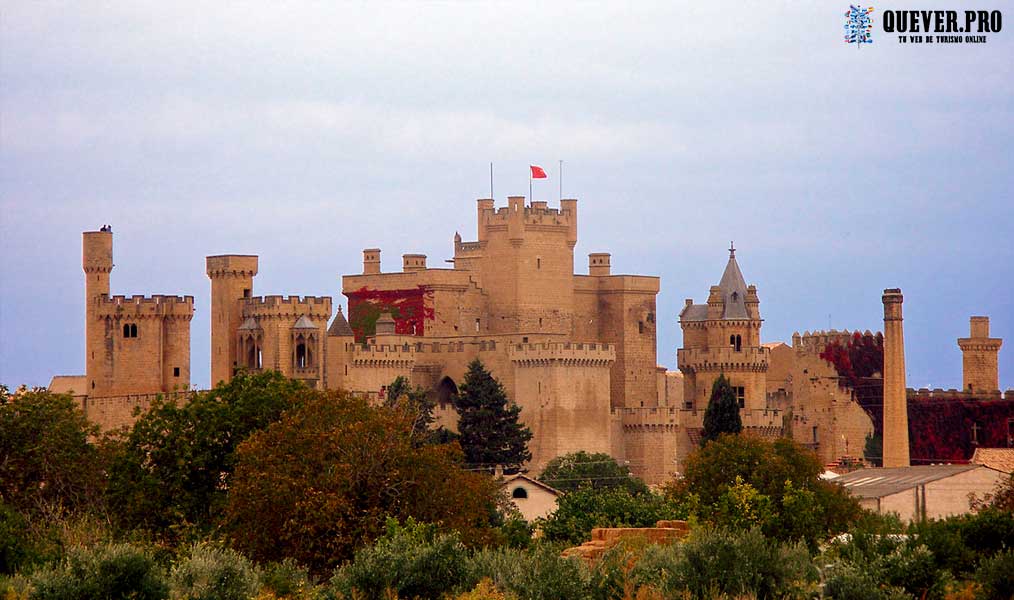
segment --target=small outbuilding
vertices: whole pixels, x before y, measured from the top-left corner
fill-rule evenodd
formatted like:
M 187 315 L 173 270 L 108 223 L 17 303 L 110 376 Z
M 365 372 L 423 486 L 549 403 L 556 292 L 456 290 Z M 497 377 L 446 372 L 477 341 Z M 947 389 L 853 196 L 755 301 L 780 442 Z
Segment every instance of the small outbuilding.
M 537 480 L 520 473 L 512 475 L 505 476 L 500 485 L 506 490 L 508 496 L 527 521 L 531 522 L 538 518 L 546 517 L 557 509 L 557 500 L 561 492 Z
M 862 506 L 882 514 L 897 513 L 903 522 L 916 520 L 937 519 L 970 512 L 970 493 L 980 497 L 993 491 L 1006 476 L 1001 471 L 978 464 L 940 465 L 861 469 L 840 476 L 832 481 L 842 485 L 854 496 L 858 498 Z

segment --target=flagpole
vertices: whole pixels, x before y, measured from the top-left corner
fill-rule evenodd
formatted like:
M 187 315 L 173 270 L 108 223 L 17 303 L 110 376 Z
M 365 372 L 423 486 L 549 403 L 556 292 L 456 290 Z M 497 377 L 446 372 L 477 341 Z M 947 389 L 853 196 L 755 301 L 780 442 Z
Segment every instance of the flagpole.
M 530 178 L 530 185 L 529 202 L 530 205 L 533 201 L 532 182 L 533 181 L 532 174 L 532 170 L 530 166 L 529 170 Z
M 563 169 L 562 167 L 563 161 L 559 159 L 559 196 L 559 200 L 562 201 L 562 197 Z
M 493 162 L 490 162 L 490 199 L 494 199 L 493 175 Z

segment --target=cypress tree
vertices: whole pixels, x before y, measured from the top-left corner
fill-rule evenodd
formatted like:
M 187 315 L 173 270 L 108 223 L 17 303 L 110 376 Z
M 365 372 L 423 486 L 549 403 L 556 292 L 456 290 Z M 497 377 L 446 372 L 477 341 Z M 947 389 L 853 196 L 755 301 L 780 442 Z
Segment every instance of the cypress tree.
M 722 372 L 714 382 L 708 406 L 704 416 L 704 424 L 703 439 L 704 443 L 717 439 L 721 434 L 726 433 L 739 434 L 743 428 L 736 394 L 729 381 Z
M 526 445 L 532 437 L 531 431 L 519 422 L 520 407 L 509 402 L 502 384 L 489 373 L 477 358 L 470 363 L 459 393 L 453 402 L 460 418 L 458 423 L 459 439 L 466 461 L 470 466 L 493 471 L 497 465 L 503 466 L 506 471 L 515 471 L 532 457 Z

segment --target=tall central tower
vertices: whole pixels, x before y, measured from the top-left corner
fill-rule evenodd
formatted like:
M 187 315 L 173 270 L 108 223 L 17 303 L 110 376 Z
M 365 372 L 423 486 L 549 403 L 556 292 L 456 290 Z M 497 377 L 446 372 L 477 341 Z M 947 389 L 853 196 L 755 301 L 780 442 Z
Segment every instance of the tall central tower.
M 905 364 L 902 308 L 903 296 L 900 288 L 884 289 L 882 298 L 884 309 L 884 361 L 883 386 L 883 467 L 910 467 L 910 454 L 907 407 Z

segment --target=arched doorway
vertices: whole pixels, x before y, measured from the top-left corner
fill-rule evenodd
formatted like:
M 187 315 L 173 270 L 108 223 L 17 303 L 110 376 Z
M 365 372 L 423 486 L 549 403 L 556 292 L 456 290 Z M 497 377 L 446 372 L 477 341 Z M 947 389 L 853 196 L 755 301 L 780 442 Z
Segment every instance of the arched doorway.
M 449 404 L 453 405 L 454 400 L 458 393 L 458 388 L 451 378 L 445 376 L 438 384 L 436 388 L 436 397 L 439 407 L 444 408 Z

